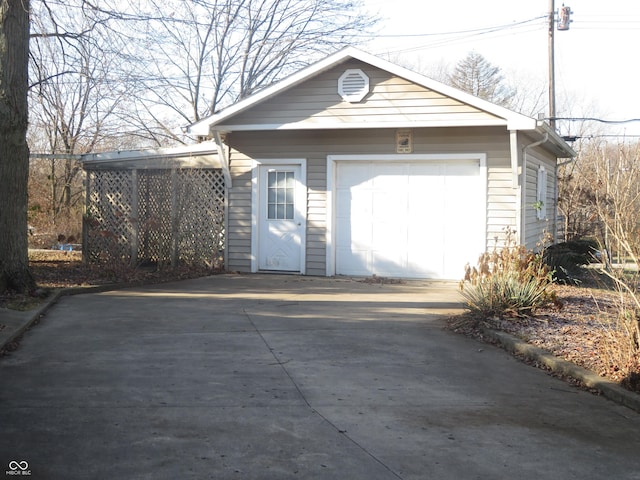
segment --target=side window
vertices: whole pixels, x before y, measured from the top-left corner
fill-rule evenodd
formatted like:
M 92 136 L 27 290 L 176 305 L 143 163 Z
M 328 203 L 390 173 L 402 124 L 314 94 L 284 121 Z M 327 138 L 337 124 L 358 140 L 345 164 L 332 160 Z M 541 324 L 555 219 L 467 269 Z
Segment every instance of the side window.
M 537 200 L 535 206 L 537 213 L 537 217 L 539 220 L 543 220 L 547 218 L 547 172 L 544 166 L 538 166 L 537 185 Z

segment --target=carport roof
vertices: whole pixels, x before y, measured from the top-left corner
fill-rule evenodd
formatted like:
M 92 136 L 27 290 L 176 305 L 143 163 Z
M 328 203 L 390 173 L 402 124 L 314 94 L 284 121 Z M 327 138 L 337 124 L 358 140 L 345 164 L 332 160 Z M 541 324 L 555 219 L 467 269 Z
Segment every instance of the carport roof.
M 113 151 L 81 155 L 80 159 L 84 169 L 88 170 L 109 169 L 158 169 L 181 168 L 224 168 L 219 157 L 217 144 L 211 142 L 204 142 L 198 144 L 178 147 L 137 150 Z

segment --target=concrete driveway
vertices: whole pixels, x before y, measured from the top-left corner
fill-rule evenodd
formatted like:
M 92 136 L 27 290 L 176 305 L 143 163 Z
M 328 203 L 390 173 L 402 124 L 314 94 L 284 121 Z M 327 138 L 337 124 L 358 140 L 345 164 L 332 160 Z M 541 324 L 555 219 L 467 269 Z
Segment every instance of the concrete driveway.
M 289 276 L 226 275 L 156 286 L 65 297 L 24 338 L 18 351 L 0 360 L 0 477 L 31 472 L 31 478 L 54 479 L 458 479 L 640 479 L 640 415 L 604 399 L 576 389 L 512 358 L 505 352 L 443 330 L 443 314 L 459 311 L 457 288 L 451 284 L 414 282 L 398 285 L 367 284 L 352 280 Z

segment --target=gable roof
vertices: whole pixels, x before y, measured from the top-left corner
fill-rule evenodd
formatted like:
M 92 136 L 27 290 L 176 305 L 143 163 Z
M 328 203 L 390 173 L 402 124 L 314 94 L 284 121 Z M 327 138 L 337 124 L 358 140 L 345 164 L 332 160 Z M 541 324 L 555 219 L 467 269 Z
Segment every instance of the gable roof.
M 222 123 L 229 118 L 245 111 L 333 67 L 350 59 L 356 59 L 386 71 L 428 89 L 436 91 L 442 94 L 503 119 L 508 129 L 513 130 L 525 130 L 534 129 L 536 124 L 535 120 L 464 92 L 460 90 L 437 81 L 352 47 L 348 47 L 339 51 L 240 101 L 235 104 L 224 109 L 189 126 L 188 131 L 193 134 L 205 136 L 210 135 L 210 128 Z
M 541 135 L 548 135 L 550 132 L 534 119 L 490 102 L 385 60 L 352 47 L 347 47 L 234 104 L 189 126 L 189 133 L 201 136 L 210 136 L 213 130 L 222 131 L 234 130 L 227 125 L 235 117 L 339 65 L 352 59 L 360 61 L 404 79 L 426 89 L 430 90 L 479 110 L 488 114 L 486 120 L 463 125 L 459 124 L 441 126 L 476 126 L 503 125 L 509 130 L 535 131 Z M 292 124 L 251 126 L 257 129 L 264 130 L 286 128 L 328 128 L 317 124 L 303 126 L 299 123 Z M 552 140 L 568 157 L 576 155 L 559 136 L 551 134 Z M 383 125 L 367 124 L 367 128 L 383 127 Z M 408 120 L 405 127 L 414 126 Z M 340 128 L 345 128 L 344 123 Z

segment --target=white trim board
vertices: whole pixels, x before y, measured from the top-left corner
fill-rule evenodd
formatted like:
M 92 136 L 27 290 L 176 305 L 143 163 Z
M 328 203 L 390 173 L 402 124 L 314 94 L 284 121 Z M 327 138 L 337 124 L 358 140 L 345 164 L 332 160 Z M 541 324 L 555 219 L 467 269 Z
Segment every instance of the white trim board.
M 303 189 L 304 203 L 303 201 L 304 208 L 305 228 L 301 229 L 300 275 L 306 274 L 306 220 L 308 212 L 307 199 L 307 158 L 294 158 L 290 159 L 282 158 L 277 159 L 254 159 L 252 164 L 251 207 L 251 217 L 252 221 L 251 238 L 251 272 L 255 273 L 259 271 L 259 261 L 258 257 L 259 247 L 259 217 L 260 183 L 259 173 L 261 166 L 281 166 L 294 165 L 300 167 L 300 179 Z

